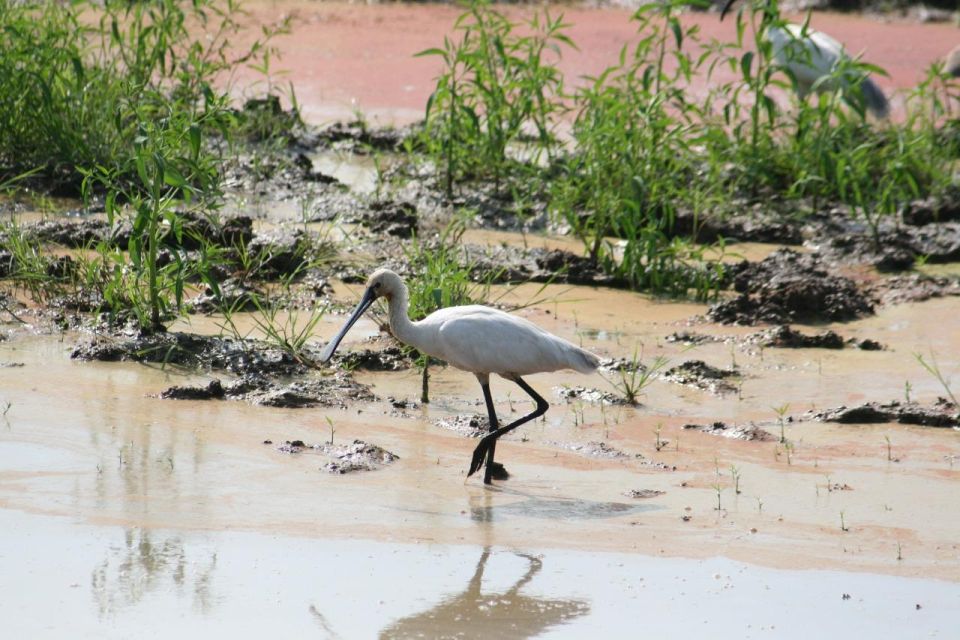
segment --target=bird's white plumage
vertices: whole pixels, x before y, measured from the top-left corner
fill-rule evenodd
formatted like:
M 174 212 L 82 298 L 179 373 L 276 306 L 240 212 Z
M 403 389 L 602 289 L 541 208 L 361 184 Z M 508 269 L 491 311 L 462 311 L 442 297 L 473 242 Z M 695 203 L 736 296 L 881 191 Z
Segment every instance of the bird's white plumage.
M 573 344 L 548 332 L 523 318 L 487 307 L 474 305 L 448 308 L 437 311 L 415 325 L 429 332 L 435 339 L 423 345 L 424 350 L 460 369 L 476 373 L 494 373 L 505 376 L 522 375 L 570 368 L 586 373 L 596 368 L 596 357 Z
M 508 378 L 569 368 L 585 373 L 595 370 L 599 362 L 597 356 L 545 330 L 524 318 L 482 305 L 466 305 L 442 309 L 417 322 L 411 322 L 407 315 L 408 292 L 401 278 L 391 271 L 380 269 L 369 278 L 367 289 L 374 296 L 388 299 L 390 329 L 396 338 L 424 353 L 482 377 L 497 374 Z M 356 318 L 356 314 L 341 332 L 341 336 Z
M 852 68 L 840 73 L 838 80 L 832 80 L 827 77 L 850 63 L 851 59 L 842 44 L 825 33 L 791 23 L 785 23 L 780 26 L 769 26 L 764 35 L 771 43 L 776 64 L 789 70 L 796 80 L 798 93 L 802 100 L 812 89 L 821 92 L 845 90 L 859 83 L 865 106 L 878 117 L 886 117 L 888 113 L 888 103 L 881 89 L 863 72 Z

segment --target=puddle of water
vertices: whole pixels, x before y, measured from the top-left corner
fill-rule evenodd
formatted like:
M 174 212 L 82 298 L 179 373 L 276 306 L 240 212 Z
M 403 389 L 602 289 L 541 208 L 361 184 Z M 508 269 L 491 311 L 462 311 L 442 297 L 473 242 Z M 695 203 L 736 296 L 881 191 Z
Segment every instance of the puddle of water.
M 398 161 L 389 154 L 377 154 L 361 155 L 353 153 L 346 153 L 333 150 L 324 150 L 310 155 L 315 170 L 332 177 L 349 187 L 353 192 L 366 195 L 373 194 L 376 190 L 382 174 Z
M 744 375 L 742 394 L 718 396 L 659 380 L 651 384 L 635 408 L 561 402 L 553 387 L 580 384 L 609 390 L 602 378 L 566 372 L 529 378 L 553 404 L 545 419 L 516 430 L 497 449 L 513 478 L 491 490 L 463 477 L 475 441 L 434 425 L 440 417 L 484 411 L 479 387 L 473 375 L 434 366 L 431 404 L 399 411 L 385 401 L 337 409 L 282 410 L 230 402 L 166 401 L 154 396 L 171 385 L 204 383 L 211 374 L 127 363 L 80 363 L 68 359 L 76 335 L 19 337 L 0 342 L 0 362 L 23 362 L 22 368 L 0 368 L 0 403 L 12 402 L 0 425 L 0 526 L 9 518 L 0 571 L 52 594 L 43 603 L 64 601 L 82 630 L 109 626 L 123 636 L 157 614 L 220 629 L 254 607 L 282 602 L 282 621 L 270 628 L 367 637 L 388 630 L 422 629 L 426 621 L 458 618 L 473 633 L 485 614 L 463 612 L 484 548 L 491 547 L 480 589 L 487 600 L 521 582 L 536 555 L 544 568 L 507 599 L 532 598 L 529 631 L 580 638 L 587 628 L 633 629 L 637 604 L 674 613 L 648 624 L 685 625 L 694 611 L 730 637 L 792 628 L 796 601 L 829 612 L 824 632 L 843 630 L 876 608 L 887 625 L 944 619 L 933 613 L 954 586 L 932 596 L 916 577 L 958 580 L 960 513 L 953 507 L 960 475 L 960 447 L 954 431 L 895 425 L 846 426 L 801 422 L 785 425 L 792 452 L 775 442 L 743 442 L 682 429 L 686 422 L 755 423 L 776 435 L 775 406 L 787 403 L 793 416 L 809 408 L 899 398 L 908 378 L 915 398 L 928 401 L 943 392 L 911 355 L 933 351 L 947 377 L 960 370 L 960 321 L 952 299 L 884 309 L 874 318 L 832 327 L 846 335 L 878 339 L 887 351 L 753 350 L 716 342 L 691 349 L 663 340 L 671 331 L 690 330 L 726 335 L 747 330 L 688 322 L 704 305 L 664 302 L 631 293 L 579 287 L 525 285 L 507 294 L 522 303 L 536 295 L 547 300 L 517 313 L 607 356 L 626 357 L 642 342 L 644 362 L 662 354 L 674 363 L 696 358 L 720 368 L 736 363 Z M 332 419 L 338 444 L 362 438 L 401 456 L 382 471 L 342 476 L 323 473 L 319 454 L 282 454 L 275 446 L 293 438 L 312 444 L 329 439 Z M 419 398 L 419 373 L 355 373 L 381 397 Z M 510 383 L 497 379 L 492 385 L 500 417 L 520 416 L 530 404 Z M 596 458 L 556 443 L 605 442 L 623 457 Z M 787 603 L 772 617 L 748 604 L 770 594 L 757 585 L 771 586 Z M 695 590 L 705 565 L 709 575 L 738 576 L 729 584 L 709 578 L 714 591 Z M 329 316 L 315 330 L 321 343 L 339 327 L 343 317 Z M 20 624 L 55 624 L 33 604 Z M 349 340 L 377 332 L 374 322 L 365 319 Z M 639 502 L 624 495 L 633 489 L 663 494 Z M 731 560 L 655 560 L 644 556 L 708 558 L 722 554 Z M 853 570 L 864 574 L 794 572 L 797 568 Z M 868 586 L 882 573 L 890 595 Z M 435 564 L 437 576 L 405 569 Z M 623 580 L 656 575 L 664 584 Z M 422 590 L 397 590 L 407 583 L 433 585 Z M 737 560 L 784 570 L 744 568 Z M 886 436 L 899 463 L 887 460 Z M 734 490 L 732 468 L 738 469 L 740 494 Z M 203 331 L 204 320 L 195 319 L 191 331 Z
M 205 532 L 81 525 L 68 518 L 33 515 L 0 509 L 0 526 L 6 535 L 0 558 L 0 573 L 11 586 L 0 601 L 0 616 L 10 637 L 166 637 L 210 631 L 218 635 L 345 638 L 508 637 L 580 638 L 601 633 L 616 638 L 637 627 L 638 612 L 657 612 L 643 617 L 644 635 L 684 636 L 730 638 L 887 637 L 892 629 L 908 629 L 914 637 L 946 637 L 955 630 L 960 584 L 934 580 L 829 571 L 786 571 L 760 568 L 725 559 L 684 560 L 617 553 L 587 553 L 525 545 L 521 547 L 417 545 L 225 531 Z

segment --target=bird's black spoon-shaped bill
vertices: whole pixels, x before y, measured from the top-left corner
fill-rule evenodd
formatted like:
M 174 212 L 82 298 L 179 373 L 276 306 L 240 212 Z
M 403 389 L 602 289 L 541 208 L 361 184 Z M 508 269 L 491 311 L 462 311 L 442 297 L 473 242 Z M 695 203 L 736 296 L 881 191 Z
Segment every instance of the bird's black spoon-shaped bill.
M 373 303 L 377 297 L 372 288 L 368 288 L 357 306 L 349 318 L 337 334 L 326 346 L 323 350 L 320 356 L 320 362 L 324 363 L 328 362 L 333 355 L 339 344 L 347 333 L 355 323 Z

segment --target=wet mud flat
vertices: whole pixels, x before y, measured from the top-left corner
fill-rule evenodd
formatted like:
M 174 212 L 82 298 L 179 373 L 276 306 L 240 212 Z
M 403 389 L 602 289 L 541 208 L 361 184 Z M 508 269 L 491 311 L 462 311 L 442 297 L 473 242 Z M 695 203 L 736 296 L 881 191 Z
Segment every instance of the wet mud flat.
M 960 553 L 953 535 L 960 523 L 951 505 L 960 477 L 956 408 L 939 380 L 919 364 L 916 353 L 936 362 L 947 382 L 960 367 L 956 277 L 885 271 L 825 250 L 815 222 L 784 244 L 752 244 L 745 235 L 735 246 L 749 257 L 730 263 L 727 288 L 713 304 L 670 301 L 631 292 L 599 272 L 563 237 L 543 229 L 511 229 L 509 208 L 491 199 L 458 254 L 480 279 L 494 271 L 496 303 L 598 353 L 605 361 L 594 378 L 565 372 L 530 377 L 553 405 L 545 418 L 511 433 L 497 449 L 511 476 L 491 489 L 463 478 L 471 450 L 488 428 L 475 378 L 439 364 L 431 365 L 431 402 L 420 401 L 421 374 L 412 355 L 381 330 L 381 318 L 363 319 L 332 366 L 318 367 L 314 358 L 355 301 L 353 292 L 375 263 L 418 277 L 400 243 L 413 234 L 435 243 L 445 213 L 425 180 L 416 199 L 388 204 L 316 176 L 306 161 L 297 180 L 263 196 L 276 199 L 277 217 L 258 221 L 238 210 L 225 224 L 196 230 L 226 240 L 225 229 L 271 255 L 258 277 L 238 281 L 237 300 L 255 290 L 266 299 L 279 278 L 302 269 L 288 311 L 326 308 L 297 358 L 253 330 L 230 335 L 198 290 L 193 313 L 159 333 L 141 334 L 122 323 L 86 320 L 82 304 L 34 308 L 10 294 L 7 321 L 0 344 L 2 513 L 76 517 L 104 538 L 123 530 L 130 559 L 117 559 L 110 550 L 91 571 L 98 619 L 114 610 L 135 617 L 160 605 L 134 594 L 114 567 L 125 562 L 164 577 L 165 567 L 193 566 L 193 599 L 217 615 L 249 596 L 223 586 L 230 572 L 215 561 L 184 564 L 192 553 L 229 554 L 231 531 L 338 545 L 344 539 L 362 540 L 367 554 L 379 555 L 394 544 L 439 545 L 445 558 L 476 552 L 469 571 L 437 587 L 437 597 L 377 619 L 399 635 L 429 620 L 483 620 L 492 592 L 524 609 L 539 575 L 559 556 L 597 568 L 597 553 L 629 554 L 628 567 L 661 555 L 674 576 L 702 579 L 711 562 L 749 562 L 708 573 L 721 594 L 738 583 L 729 572 L 780 571 L 770 580 L 789 585 L 797 570 L 841 570 L 829 602 L 868 601 L 858 575 L 886 576 L 907 593 L 894 603 L 872 595 L 898 624 L 924 610 L 941 629 L 942 602 L 916 580 L 936 577 L 953 589 Z M 284 218 L 283 193 L 293 183 L 337 195 L 312 201 L 321 225 L 325 203 L 357 201 L 341 224 L 350 234 L 350 249 L 315 263 L 309 227 Z M 532 601 L 531 628 L 571 632 L 584 620 L 618 620 L 602 612 L 603 589 L 592 587 Z M 35 233 L 69 250 L 116 232 L 94 218 L 36 222 Z M 311 600 L 291 614 L 297 623 L 330 630 L 348 624 Z M 495 380 L 496 408 L 504 417 L 523 414 L 526 404 Z M 257 327 L 255 308 L 238 307 L 231 320 L 238 327 Z M 649 373 L 649 381 L 632 401 L 624 398 L 624 382 Z M 861 616 L 837 609 L 833 629 Z M 181 590 L 158 586 L 156 598 L 182 598 Z M 281 593 L 300 593 L 295 580 L 277 587 Z M 755 227 L 734 219 L 723 233 Z M 219 605 L 212 602 L 213 584 L 224 591 Z M 629 594 L 651 588 L 637 581 Z M 338 132 L 338 145 L 356 133 Z
M 957 609 L 960 517 L 954 505 L 960 474 L 957 405 L 948 397 L 960 370 L 959 278 L 913 268 L 919 258 L 949 267 L 957 262 L 958 226 L 951 202 L 914 202 L 901 214 L 898 227 L 880 228 L 883 250 L 876 251 L 864 226 L 842 216 L 784 223 L 767 211 L 694 222 L 681 214 L 677 233 L 728 238 L 734 252 L 719 299 L 708 304 L 660 299 L 632 292 L 585 257 L 581 246 L 552 225 L 537 193 L 523 207 L 484 184 L 466 185 L 451 202 L 434 176 L 407 164 L 400 153 L 408 131 L 350 122 L 307 128 L 267 170 L 244 158 L 229 170 L 230 201 L 221 220 L 189 219 L 190 234 L 166 250 L 193 256 L 192 235 L 229 247 L 219 289 L 233 307 L 233 336 L 210 291 L 189 282 L 190 312 L 163 332 L 140 334 L 124 319 L 95 315 L 103 301 L 87 291 L 32 306 L 16 291 L 4 292 L 0 304 L 0 521 L 10 523 L 13 553 L 0 555 L 0 572 L 69 602 L 77 629 L 140 630 L 159 611 L 185 612 L 185 623 L 229 625 L 274 596 L 283 609 L 268 631 L 395 637 L 478 631 L 580 637 L 585 631 L 635 629 L 637 608 L 661 612 L 643 623 L 648 631 L 695 631 L 709 621 L 721 636 L 808 635 L 814 619 L 830 634 L 908 629 L 947 634 Z M 464 477 L 471 451 L 488 427 L 476 379 L 438 363 L 430 366 L 431 402 L 423 402 L 417 358 L 382 331 L 382 316 L 362 320 L 331 367 L 314 362 L 373 267 L 386 265 L 413 279 L 421 274 L 409 256 L 412 238 L 437 251 L 452 213 L 472 210 L 456 254 L 473 279 L 489 281 L 496 303 L 602 355 L 605 363 L 593 378 L 567 372 L 532 376 L 530 382 L 553 405 L 545 417 L 510 434 L 497 449 L 511 476 L 490 489 Z M 62 254 L 50 268 L 69 275 L 92 242 L 129 243 L 131 230 L 92 211 L 31 218 L 27 229 Z M 325 311 L 295 357 L 264 335 L 256 303 L 272 300 L 287 277 L 281 317 Z M 503 417 L 525 414 L 527 402 L 496 379 L 496 409 Z M 26 633 L 46 623 L 45 612 L 12 599 L 8 605 Z M 650 378 L 631 400 L 624 388 L 648 373 Z M 789 604 L 757 608 L 773 591 Z M 10 273 L 12 256 L 0 254 L 0 278 Z M 397 593 L 399 582 L 427 587 Z

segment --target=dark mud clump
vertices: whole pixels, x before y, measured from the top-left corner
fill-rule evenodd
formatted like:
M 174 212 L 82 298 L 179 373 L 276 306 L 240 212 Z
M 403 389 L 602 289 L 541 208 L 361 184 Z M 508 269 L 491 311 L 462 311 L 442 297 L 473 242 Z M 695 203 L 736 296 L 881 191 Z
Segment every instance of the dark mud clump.
M 256 235 L 245 247 L 249 258 L 256 266 L 256 274 L 260 279 L 272 280 L 287 276 L 302 275 L 314 257 L 314 239 L 300 228 L 292 232 L 280 230 Z
M 701 243 L 712 243 L 721 239 L 748 242 L 775 243 L 786 245 L 800 245 L 803 241 L 803 223 L 785 217 L 779 212 L 765 212 L 756 211 L 746 215 L 726 216 L 713 216 L 703 217 L 691 211 L 682 211 L 677 213 L 673 227 L 670 231 L 670 236 L 691 239 Z
M 834 331 L 827 330 L 815 335 L 806 335 L 786 325 L 779 325 L 750 336 L 751 340 L 764 347 L 787 348 L 809 348 L 842 349 L 845 344 L 844 339 Z
M 370 150 L 385 151 L 398 151 L 402 145 L 404 140 L 412 134 L 414 128 L 370 127 L 363 121 L 357 120 L 345 123 L 341 122 L 334 123 L 316 132 L 316 146 L 330 147 L 345 151 L 349 150 L 358 153 L 366 153 Z
M 465 245 L 463 249 L 465 264 L 471 268 L 471 275 L 474 279 L 499 283 L 522 282 L 554 283 L 625 288 L 629 285 L 626 280 L 605 273 L 589 259 L 564 250 L 549 250 L 542 248 L 526 248 L 507 245 L 493 246 Z
M 489 433 L 489 421 L 487 417 L 477 414 L 460 414 L 455 416 L 440 419 L 433 422 L 435 426 L 452 431 L 469 438 L 479 438 Z
M 188 303 L 191 309 L 195 313 L 214 313 L 226 308 L 234 312 L 253 311 L 257 308 L 256 299 L 261 293 L 238 278 L 229 278 L 218 283 L 217 291 L 208 286 Z
M 960 261 L 960 223 L 937 223 L 919 227 L 908 227 L 892 228 L 879 234 L 879 245 L 872 236 L 856 233 L 829 235 L 820 250 L 825 257 L 841 262 L 872 265 L 882 272 L 897 272 L 911 269 L 921 257 L 927 263 L 944 263 Z
M 231 247 L 249 243 L 254 235 L 251 217 L 239 216 L 224 218 L 213 215 L 199 215 L 193 212 L 177 211 L 177 218 L 179 225 L 178 233 L 168 233 L 163 238 L 163 246 L 190 251 L 200 249 L 204 244 Z M 78 219 L 55 218 L 41 221 L 29 226 L 29 230 L 38 240 L 72 248 L 86 248 L 102 242 L 126 251 L 133 231 L 132 225 L 128 222 L 111 225 L 105 220 L 92 218 Z
M 286 351 L 259 341 L 245 340 L 171 332 L 121 339 L 98 339 L 76 347 L 70 356 L 83 360 L 151 362 L 200 370 L 220 370 L 240 377 L 235 381 L 225 384 L 219 382 L 197 387 L 174 387 L 162 393 L 161 397 L 175 399 L 238 399 L 260 405 L 289 408 L 320 406 L 346 407 L 350 402 L 376 400 L 368 386 L 355 382 L 347 372 L 339 372 L 333 375 L 323 375 Z
M 302 361 L 296 359 L 288 352 L 263 342 L 177 332 L 166 332 L 122 338 L 99 337 L 76 346 L 71 354 L 72 358 L 80 360 L 148 362 L 182 366 L 187 368 L 223 370 L 235 375 L 253 374 L 275 376 L 304 375 L 310 368 Z
M 722 394 L 734 392 L 738 388 L 728 380 L 741 377 L 738 371 L 731 369 L 719 369 L 700 360 L 690 360 L 670 369 L 663 374 L 663 379 L 680 384 L 708 391 L 715 394 Z
M 228 397 L 244 400 L 256 405 L 269 406 L 279 408 L 304 408 L 316 406 L 347 408 L 356 402 L 371 402 L 377 399 L 368 386 L 356 382 L 347 374 L 341 372 L 331 376 L 315 377 L 290 381 L 278 381 L 256 376 L 247 376 L 235 383 L 228 386 Z
M 578 401 L 586 402 L 596 404 L 627 404 L 625 399 L 610 392 L 603 391 L 593 388 L 588 388 L 581 386 L 575 386 L 573 387 L 555 387 L 554 391 L 559 398 L 567 402 Z
M 763 347 L 778 348 L 808 348 L 841 349 L 847 346 L 851 346 L 863 350 L 882 350 L 884 346 L 875 340 L 850 338 L 846 340 L 837 333 L 831 330 L 826 330 L 814 335 L 804 334 L 786 325 L 779 325 L 749 336 L 748 340 Z
M 882 304 L 887 305 L 926 301 L 930 299 L 949 296 L 960 296 L 960 282 L 956 278 L 938 277 L 933 277 L 922 274 L 907 274 L 885 278 L 867 285 L 867 291 L 869 295 L 879 300 Z
M 330 442 L 312 445 L 308 445 L 301 440 L 289 440 L 276 447 L 279 452 L 291 454 L 299 454 L 316 453 L 332 459 L 320 469 L 335 474 L 343 474 L 359 471 L 371 471 L 379 469 L 398 460 L 399 456 L 379 446 L 355 439 L 351 444 L 334 444 Z M 270 444 L 271 440 L 266 440 L 264 444 Z
M 751 325 L 763 322 L 782 324 L 792 322 L 822 322 L 852 320 L 873 313 L 873 304 L 849 278 L 829 274 L 823 267 L 818 257 L 782 248 L 759 263 L 742 262 L 731 269 L 735 289 L 740 295 L 733 299 L 715 304 L 706 312 L 709 319 L 720 323 Z
M 684 424 L 682 429 L 698 430 L 713 435 L 748 441 L 772 441 L 777 439 L 775 436 L 753 424 L 737 426 L 738 425 L 728 425 L 720 420 L 706 425 L 700 424 Z
M 398 346 L 393 345 L 378 349 L 367 348 L 339 353 L 334 360 L 338 367 L 349 370 L 356 369 L 370 371 L 398 371 L 408 369 L 413 365 L 413 361 L 408 353 Z
M 416 234 L 419 217 L 416 208 L 413 204 L 405 202 L 382 201 L 370 204 L 369 209 L 360 219 L 361 224 L 366 227 L 372 232 L 382 236 L 391 236 L 401 238 L 410 238 Z
M 605 273 L 590 259 L 559 249 L 542 252 L 534 258 L 539 271 L 533 277 L 539 281 L 558 281 L 570 284 L 616 286 L 624 287 L 628 283 Z
M 360 440 L 355 440 L 350 445 L 337 445 L 326 443 L 313 446 L 316 450 L 334 459 L 325 465 L 321 469 L 333 474 L 344 474 L 359 471 L 371 471 L 379 469 L 398 460 L 399 456 L 380 447 Z
M 556 445 L 584 456 L 595 458 L 614 459 L 622 459 L 630 457 L 628 454 L 601 441 L 593 441 L 585 443 L 555 443 Z
M 665 492 L 660 490 L 644 489 L 633 489 L 623 492 L 623 495 L 635 499 L 650 499 L 664 494 Z
M 901 213 L 901 218 L 904 224 L 909 226 L 920 227 L 935 223 L 960 222 L 960 200 L 952 199 L 927 198 L 927 199 L 915 201 L 906 206 Z
M 846 424 L 896 423 L 936 427 L 960 427 L 960 413 L 957 406 L 944 398 L 940 398 L 932 405 L 924 405 L 914 402 L 904 402 L 894 401 L 884 404 L 873 402 L 853 407 L 841 407 L 807 414 L 810 418 L 824 422 L 834 422 Z
M 718 342 L 724 342 L 727 338 L 720 336 L 716 336 L 686 331 L 672 333 L 665 338 L 666 342 L 671 343 L 678 343 L 692 346 Z
M 219 379 L 214 379 L 206 386 L 174 386 L 160 393 L 160 397 L 166 399 L 191 400 L 200 400 L 223 399 L 226 394 L 224 387 Z
M 320 406 L 347 408 L 351 402 L 377 400 L 369 388 L 354 381 L 345 374 L 341 373 L 336 375 L 290 381 L 279 381 L 256 375 L 248 375 L 236 381 L 224 385 L 217 379 L 205 386 L 176 386 L 161 392 L 160 397 L 166 399 L 209 400 L 214 399 L 244 400 L 252 404 L 280 408 L 302 408 Z

